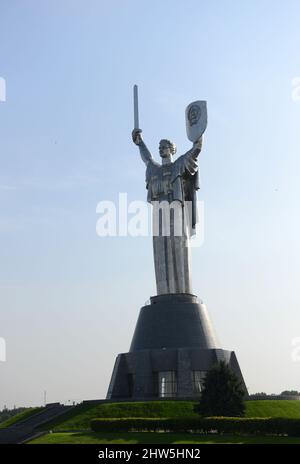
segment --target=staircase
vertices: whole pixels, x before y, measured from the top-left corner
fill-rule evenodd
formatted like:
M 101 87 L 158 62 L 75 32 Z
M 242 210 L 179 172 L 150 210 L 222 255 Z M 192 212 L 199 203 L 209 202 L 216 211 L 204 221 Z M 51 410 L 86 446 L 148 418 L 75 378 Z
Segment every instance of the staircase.
M 22 443 L 39 434 L 38 428 L 45 425 L 55 419 L 64 414 L 76 406 L 65 406 L 58 403 L 54 403 L 46 406 L 43 410 L 36 413 L 26 419 L 22 420 L 11 426 L 4 429 L 0 429 L 0 444 L 15 444 Z

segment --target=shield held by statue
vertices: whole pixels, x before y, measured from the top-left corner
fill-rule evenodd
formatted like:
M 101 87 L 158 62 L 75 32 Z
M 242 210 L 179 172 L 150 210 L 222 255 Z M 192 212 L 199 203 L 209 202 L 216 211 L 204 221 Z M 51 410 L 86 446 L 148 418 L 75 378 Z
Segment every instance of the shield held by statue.
M 187 136 L 190 141 L 195 142 L 202 136 L 207 126 L 207 101 L 196 101 L 189 104 L 186 109 L 185 113 L 186 121 L 186 126 Z

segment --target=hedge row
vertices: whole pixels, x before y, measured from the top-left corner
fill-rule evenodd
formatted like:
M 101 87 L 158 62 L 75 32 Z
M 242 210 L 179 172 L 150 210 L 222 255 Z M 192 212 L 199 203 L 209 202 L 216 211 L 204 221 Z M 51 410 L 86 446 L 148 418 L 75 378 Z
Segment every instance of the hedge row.
M 175 432 L 182 433 L 186 432 L 203 433 L 219 433 L 242 434 L 273 435 L 279 435 L 300 436 L 300 419 L 276 418 L 238 418 L 219 417 L 215 418 L 178 419 L 168 418 L 100 418 L 91 420 L 91 427 L 94 432 L 107 432 L 156 431 Z

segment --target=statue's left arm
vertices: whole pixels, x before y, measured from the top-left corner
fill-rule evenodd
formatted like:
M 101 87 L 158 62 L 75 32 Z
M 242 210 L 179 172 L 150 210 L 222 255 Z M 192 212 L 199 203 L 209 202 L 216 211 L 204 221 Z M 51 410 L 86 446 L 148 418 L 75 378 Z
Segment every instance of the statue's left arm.
M 198 168 L 198 157 L 201 151 L 202 147 L 202 137 L 195 142 L 194 143 L 192 148 L 187 152 L 183 155 L 183 160 L 185 169 L 192 175 L 193 175 L 197 172 Z

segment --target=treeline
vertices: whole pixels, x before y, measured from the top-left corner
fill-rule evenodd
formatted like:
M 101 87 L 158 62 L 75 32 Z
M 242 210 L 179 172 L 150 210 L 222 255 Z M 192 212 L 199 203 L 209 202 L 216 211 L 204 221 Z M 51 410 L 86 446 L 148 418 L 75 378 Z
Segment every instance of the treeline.
M 300 396 L 300 392 L 299 392 L 296 390 L 287 390 L 282 392 L 279 395 L 277 394 L 272 393 L 271 395 L 266 393 L 267 392 L 258 392 L 250 396 Z

